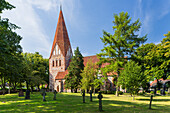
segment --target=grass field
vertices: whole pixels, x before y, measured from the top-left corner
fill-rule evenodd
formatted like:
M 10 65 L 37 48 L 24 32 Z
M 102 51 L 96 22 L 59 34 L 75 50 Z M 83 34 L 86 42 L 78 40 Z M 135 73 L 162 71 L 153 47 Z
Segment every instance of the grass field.
M 54 112 L 63 113 L 61 112 L 68 113 L 70 112 L 75 113 L 94 113 L 99 112 L 98 107 L 98 101 L 97 96 L 98 94 L 95 95 L 92 102 L 89 101 L 89 94 L 86 94 L 86 103 L 82 103 L 82 98 L 81 94 L 77 93 L 58 93 L 57 96 L 57 100 L 53 101 L 53 93 L 47 93 L 46 100 L 48 101 L 44 102 L 42 101 L 42 97 L 40 93 L 33 93 L 30 100 L 25 100 L 24 97 L 18 97 L 18 94 L 14 94 L 0 95 L 0 112 L 5 112 L 3 113 L 10 112 L 33 112 L 31 113 L 38 112 Z M 103 105 L 103 109 L 105 113 L 138 113 L 170 113 L 170 96 L 159 96 L 153 97 L 152 108 L 153 109 L 149 109 L 148 110 L 150 97 L 140 96 L 135 97 L 135 98 L 134 102 L 132 99 L 133 98 L 128 95 L 122 95 L 118 97 L 117 97 L 113 95 L 103 95 L 103 102 L 102 100 Z

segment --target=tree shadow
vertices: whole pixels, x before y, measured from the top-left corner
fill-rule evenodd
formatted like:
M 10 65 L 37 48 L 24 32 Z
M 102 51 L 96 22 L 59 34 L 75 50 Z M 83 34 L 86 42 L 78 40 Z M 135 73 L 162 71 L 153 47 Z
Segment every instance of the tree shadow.
M 97 95 L 95 96 L 93 96 L 93 100 L 94 101 L 90 102 L 90 98 L 88 95 L 84 98 L 86 99 L 85 103 L 83 103 L 83 99 L 81 95 L 75 94 L 61 94 L 63 93 L 57 94 L 56 100 L 53 100 L 53 94 L 51 93 L 47 93 L 46 100 L 48 101 L 43 102 L 42 96 L 39 94 L 37 94 L 31 95 L 31 99 L 29 100 L 25 100 L 24 97 L 19 97 L 15 96 L 10 98 L 4 99 L 7 103 L 1 104 L 0 105 L 1 112 L 53 112 L 66 113 L 70 112 L 74 113 L 77 112 L 84 113 L 82 112 L 91 113 L 98 113 L 99 111 L 99 107 Z M 140 103 L 140 104 L 134 102 L 130 102 L 121 100 L 122 101 L 116 100 L 107 100 L 108 97 L 104 97 L 102 101 L 103 107 L 103 112 L 107 113 L 118 112 L 122 113 L 123 112 L 144 112 L 142 113 L 148 112 L 152 112 L 154 113 L 156 109 L 157 111 L 155 112 L 161 112 L 168 113 L 168 109 L 169 110 L 166 106 L 157 105 L 153 105 L 153 109 L 148 109 L 149 107 L 149 99 L 145 101 L 148 101 L 148 104 L 144 103 Z M 16 102 L 11 102 L 11 101 L 15 101 Z
M 154 99 L 154 97 L 152 101 L 170 101 L 170 99 Z M 137 100 L 146 101 L 150 101 L 150 99 L 135 99 Z

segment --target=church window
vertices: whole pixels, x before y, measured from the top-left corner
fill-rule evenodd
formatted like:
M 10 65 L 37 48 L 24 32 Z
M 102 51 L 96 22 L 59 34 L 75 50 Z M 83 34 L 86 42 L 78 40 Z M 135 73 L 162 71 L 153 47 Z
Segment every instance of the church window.
M 58 60 L 56 60 L 56 66 L 58 66 Z
M 58 54 L 58 45 L 56 43 L 56 54 Z
M 53 59 L 52 65 L 54 68 L 54 61 Z
M 58 54 L 60 54 L 60 49 L 58 49 Z
M 61 60 L 59 60 L 59 66 L 61 66 Z

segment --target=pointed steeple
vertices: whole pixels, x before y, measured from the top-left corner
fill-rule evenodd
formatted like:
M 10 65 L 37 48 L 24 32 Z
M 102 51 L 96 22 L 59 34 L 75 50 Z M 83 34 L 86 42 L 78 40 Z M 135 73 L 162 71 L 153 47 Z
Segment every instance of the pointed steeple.
M 57 44 L 60 50 L 64 57 L 65 57 L 70 46 L 71 49 L 71 46 L 68 35 L 64 19 L 63 14 L 61 9 L 61 5 L 60 7 L 60 11 L 58 21 L 56 30 L 53 43 L 50 56 L 50 59 L 52 55 L 55 47 L 56 45 Z

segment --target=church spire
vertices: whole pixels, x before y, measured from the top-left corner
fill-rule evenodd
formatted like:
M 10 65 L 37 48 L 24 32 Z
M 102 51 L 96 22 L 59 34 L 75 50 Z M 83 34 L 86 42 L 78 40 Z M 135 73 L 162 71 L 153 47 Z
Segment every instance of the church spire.
M 53 43 L 50 56 L 50 59 L 52 55 L 55 49 L 54 49 L 56 46 L 57 44 L 63 56 L 65 57 L 69 48 L 71 49 L 71 46 L 68 35 L 65 23 L 62 11 L 62 8 L 60 4 L 60 11 L 58 21 L 56 30 Z
M 62 11 L 62 5 L 60 3 L 60 11 Z

